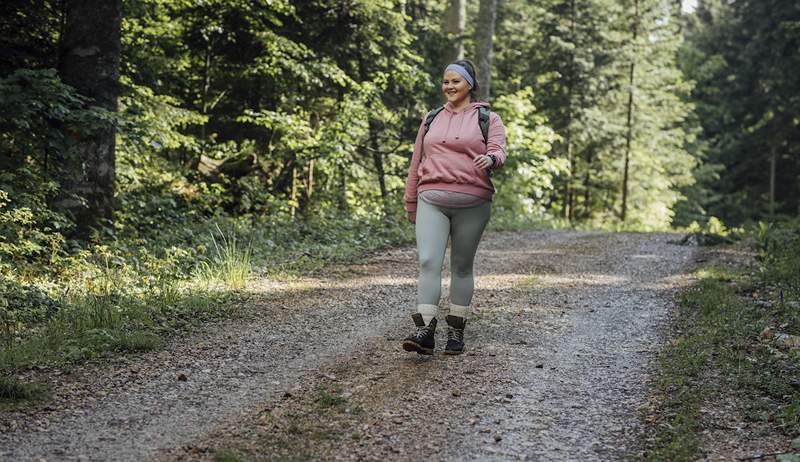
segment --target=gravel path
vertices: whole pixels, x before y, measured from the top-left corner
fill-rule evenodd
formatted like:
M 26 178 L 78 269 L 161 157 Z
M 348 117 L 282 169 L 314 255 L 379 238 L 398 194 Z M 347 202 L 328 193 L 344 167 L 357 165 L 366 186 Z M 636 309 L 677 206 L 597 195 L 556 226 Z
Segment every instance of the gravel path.
M 251 287 L 248 315 L 169 346 L 165 351 L 117 361 L 110 366 L 87 366 L 62 379 L 55 404 L 34 413 L 0 413 L 0 460 L 165 460 L 210 459 L 216 449 L 230 449 L 252 459 L 279 460 L 335 459 L 450 460 L 624 460 L 632 457 L 639 430 L 638 407 L 645 402 L 645 380 L 677 289 L 686 284 L 694 249 L 667 244 L 670 235 L 559 232 L 490 233 L 481 245 L 476 268 L 475 319 L 467 325 L 467 355 L 423 357 L 402 352 L 398 341 L 408 333 L 415 292 L 414 248 L 395 249 L 370 257 L 366 263 L 328 268 L 320 276 L 281 283 L 262 279 Z

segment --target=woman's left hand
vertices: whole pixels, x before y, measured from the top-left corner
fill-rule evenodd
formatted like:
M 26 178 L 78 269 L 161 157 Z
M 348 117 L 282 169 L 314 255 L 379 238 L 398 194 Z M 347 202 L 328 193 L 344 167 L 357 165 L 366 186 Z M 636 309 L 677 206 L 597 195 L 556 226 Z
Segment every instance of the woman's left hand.
M 475 157 L 473 161 L 476 168 L 481 169 L 486 169 L 490 167 L 493 163 L 491 158 L 487 155 L 482 155 Z

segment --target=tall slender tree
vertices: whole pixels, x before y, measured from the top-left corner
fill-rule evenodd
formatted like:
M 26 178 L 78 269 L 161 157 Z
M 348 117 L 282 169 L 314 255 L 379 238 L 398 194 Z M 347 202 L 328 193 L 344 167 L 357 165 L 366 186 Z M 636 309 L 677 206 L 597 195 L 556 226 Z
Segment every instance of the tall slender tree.
M 464 37 L 466 22 L 466 0 L 447 0 L 448 3 L 445 12 L 443 28 L 450 45 L 446 47 L 442 59 L 444 65 L 464 57 Z
M 120 0 L 106 0 L 99 2 L 88 0 L 65 0 L 64 5 L 65 26 L 60 45 L 59 74 L 64 82 L 76 88 L 81 94 L 90 98 L 96 105 L 116 112 L 119 83 L 120 42 L 122 9 Z M 63 185 L 67 196 L 59 203 L 75 216 L 78 234 L 86 238 L 91 228 L 101 224 L 102 219 L 111 220 L 114 208 L 115 168 L 115 128 L 110 124 L 96 129 L 91 135 L 78 138 L 76 149 L 77 159 L 66 159 L 68 166 Z
M 476 49 L 476 61 L 479 84 L 482 99 L 486 100 L 490 99 L 491 93 L 491 79 L 493 59 L 493 43 L 496 19 L 497 15 L 497 0 L 481 0 L 475 33 Z
M 630 63 L 628 68 L 627 85 L 626 122 L 625 148 L 623 165 L 622 190 L 622 198 L 620 216 L 621 221 L 625 222 L 627 211 L 627 205 L 629 185 L 629 175 L 630 167 L 631 147 L 633 140 L 634 118 L 635 76 L 638 46 L 640 15 L 639 4 L 639 0 L 634 0 L 633 16 L 631 22 L 631 42 Z

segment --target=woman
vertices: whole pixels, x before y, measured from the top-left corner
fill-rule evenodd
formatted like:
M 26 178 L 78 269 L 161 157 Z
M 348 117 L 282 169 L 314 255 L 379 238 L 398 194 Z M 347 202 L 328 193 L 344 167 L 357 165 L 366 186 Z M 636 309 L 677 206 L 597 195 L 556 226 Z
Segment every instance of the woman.
M 473 268 L 474 257 L 483 231 L 490 218 L 492 196 L 495 190 L 490 179 L 490 171 L 502 167 L 506 158 L 504 125 L 498 115 L 488 111 L 489 103 L 478 101 L 479 89 L 474 66 L 469 60 L 459 60 L 447 66 L 443 76 L 442 90 L 448 102 L 441 110 L 433 111 L 423 119 L 417 135 L 406 183 L 405 198 L 408 219 L 415 224 L 420 272 L 418 284 L 417 311 L 411 316 L 418 330 L 406 338 L 402 345 L 405 350 L 429 355 L 433 353 L 441 287 L 441 271 L 448 238 L 451 242 L 451 282 L 449 315 L 445 319 L 448 326 L 448 339 L 444 354 L 461 354 L 464 350 L 463 335 L 474 289 Z M 485 124 L 488 113 L 488 130 L 481 127 L 481 118 Z M 426 134 L 426 121 L 431 117 L 429 124 Z

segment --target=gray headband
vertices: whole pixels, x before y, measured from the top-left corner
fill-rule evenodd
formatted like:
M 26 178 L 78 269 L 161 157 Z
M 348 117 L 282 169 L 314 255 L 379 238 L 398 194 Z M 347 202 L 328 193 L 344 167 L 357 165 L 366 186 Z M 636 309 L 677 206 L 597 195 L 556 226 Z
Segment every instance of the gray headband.
M 474 80 L 470 75 L 466 68 L 458 64 L 451 64 L 446 67 L 445 72 L 452 70 L 459 74 L 465 79 L 468 84 L 471 90 L 474 86 Z

